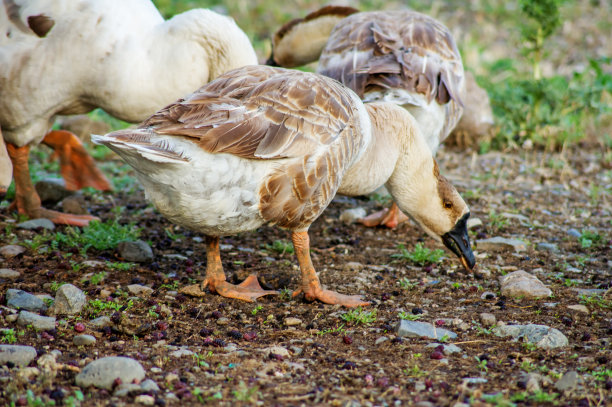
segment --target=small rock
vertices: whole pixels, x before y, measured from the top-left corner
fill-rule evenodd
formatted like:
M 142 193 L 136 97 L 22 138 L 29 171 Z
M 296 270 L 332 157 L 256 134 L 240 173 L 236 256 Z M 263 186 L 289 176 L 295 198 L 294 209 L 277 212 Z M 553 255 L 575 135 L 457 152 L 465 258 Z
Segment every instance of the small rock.
M 90 335 L 82 334 L 84 335 L 76 335 L 73 339 L 73 343 L 78 346 L 85 346 L 92 345 L 96 343 L 96 339 L 94 336 Z
M 37 230 L 39 229 L 54 230 L 55 226 L 51 220 L 43 218 L 37 218 L 39 219 L 34 219 L 22 222 L 17 224 L 17 228 L 28 230 Z
M 479 315 L 481 321 L 484 326 L 489 327 L 495 325 L 497 321 L 495 315 L 494 315 L 490 313 L 484 313 L 484 312 Z
M 463 378 L 463 385 L 472 384 L 483 384 L 488 382 L 488 380 L 484 378 Z
M 47 307 L 43 300 L 39 298 L 32 294 L 26 292 L 22 290 L 14 289 L 8 289 L 6 293 L 7 306 L 17 309 L 21 309 L 31 311 L 35 311 L 46 310 Z
M 339 218 L 341 222 L 348 225 L 356 222 L 360 219 L 365 217 L 367 213 L 365 209 L 361 207 L 349 209 L 342 212 Z
M 573 288 L 574 291 L 577 292 L 578 296 L 583 296 L 583 295 L 588 297 L 596 295 L 602 295 L 606 293 L 606 289 L 593 289 L 577 288 Z
M 347 272 L 359 272 L 364 269 L 365 266 L 361 263 L 357 262 L 348 262 L 343 266 L 343 270 Z
M 510 239 L 502 237 L 497 236 L 487 239 L 477 240 L 476 245 L 480 251 L 506 251 L 510 249 L 516 252 L 525 251 L 527 248 L 525 242 L 517 239 Z
M 25 380 L 29 381 L 40 375 L 40 371 L 38 368 L 34 367 L 22 367 L 17 373 L 17 377 L 23 380 Z
M 552 291 L 548 288 L 536 277 L 522 270 L 519 270 L 514 272 L 501 277 L 500 276 L 501 291 L 502 295 L 517 297 L 521 296 L 528 299 L 547 297 L 552 295 Z
M 221 326 L 228 325 L 230 321 L 229 318 L 225 317 L 220 317 L 222 318 L 218 318 L 216 322 L 217 322 L 218 325 L 223 325 Z
M 16 366 L 26 366 L 36 357 L 37 353 L 34 347 L 29 346 L 17 345 L 0 345 L 0 365 L 4 365 L 8 362 L 12 363 Z
M 535 344 L 538 348 L 547 349 L 552 349 L 567 346 L 569 342 L 566 336 L 558 330 L 544 325 L 529 324 L 527 325 L 509 325 L 499 326 L 493 329 L 494 334 L 501 337 L 510 336 L 516 339 L 523 337 L 527 342 Z
M 160 391 L 160 389 L 158 385 L 154 381 L 150 379 L 147 379 L 142 382 L 140 386 L 143 391 L 143 392 L 147 392 L 156 393 Z
M 7 245 L 0 248 L 0 255 L 1 255 L 5 258 L 11 258 L 16 256 L 22 253 L 26 250 L 23 246 L 17 245 Z
M 22 326 L 26 326 L 30 325 L 34 328 L 40 330 L 50 330 L 55 329 L 56 319 L 57 318 L 41 316 L 37 314 L 27 311 L 21 311 L 17 321 L 18 325 Z
M 559 249 L 557 245 L 553 243 L 541 242 L 540 242 L 536 244 L 536 249 L 540 251 L 548 251 L 554 253 L 558 253 Z
M 155 398 L 152 396 L 143 394 L 136 397 L 135 397 L 134 401 L 137 403 L 143 404 L 144 405 L 151 406 L 155 404 Z
M 286 326 L 295 326 L 300 325 L 302 324 L 302 320 L 298 318 L 292 317 L 287 317 L 289 318 L 285 318 L 284 322 Z
M 385 336 L 384 336 L 377 338 L 375 342 L 375 345 L 379 345 L 389 340 L 389 338 Z
M 89 322 L 93 327 L 98 328 L 103 328 L 109 326 L 113 325 L 112 324 L 110 317 L 106 316 L 101 316 L 99 317 L 94 319 Z
M 474 217 L 470 217 L 467 221 L 467 228 L 470 229 L 471 229 L 482 226 L 483 224 L 482 220 L 479 218 Z
M 53 306 L 53 311 L 59 315 L 71 315 L 79 313 L 86 304 L 86 296 L 82 290 L 71 284 L 64 284 L 58 288 Z
M 143 393 L 141 386 L 139 384 L 129 383 L 122 383 L 118 386 L 117 386 L 112 396 L 119 397 L 125 397 L 129 395 L 138 395 Z
M 88 214 L 87 205 L 85 199 L 80 195 L 73 195 L 65 198 L 61 201 L 61 206 L 64 212 L 72 214 L 80 215 L 84 215 Z
M 117 247 L 120 257 L 127 261 L 132 262 L 145 262 L 152 261 L 154 257 L 151 247 L 145 242 L 141 240 L 133 241 L 128 241 L 120 242 Z
M 179 293 L 190 296 L 197 297 L 202 297 L 206 296 L 206 294 L 201 288 L 200 284 L 193 284 L 180 288 Z
M 576 238 L 580 238 L 582 235 L 579 231 L 573 228 L 571 228 L 567 230 L 567 233 L 571 236 Z
M 21 274 L 20 272 L 10 269 L 2 268 L 4 269 L 0 269 L 0 279 L 13 280 L 18 278 Z
M 281 346 L 274 346 L 266 348 L 260 350 L 260 352 L 265 354 L 266 355 L 270 354 L 279 355 L 283 357 L 289 357 L 290 355 L 289 351 L 285 348 Z
M 180 358 L 184 356 L 190 356 L 194 355 L 194 352 L 188 349 L 182 348 L 183 349 L 179 349 L 170 353 L 170 357 L 171 356 L 175 358 Z
M 91 386 L 112 390 L 115 379 L 120 379 L 122 383 L 131 383 L 135 381 L 141 381 L 145 376 L 145 372 L 141 364 L 135 360 L 125 357 L 116 357 L 112 356 L 95 360 L 87 365 L 76 377 L 76 384 L 83 388 Z
M 572 390 L 576 388 L 578 384 L 579 380 L 579 374 L 575 371 L 568 371 L 556 382 L 554 386 L 558 391 L 562 392 Z
M 502 212 L 500 215 L 507 219 L 516 220 L 523 226 L 527 226 L 527 227 L 531 226 L 531 222 L 528 217 L 524 216 L 524 215 L 505 212 Z
M 496 298 L 498 296 L 494 293 L 489 291 L 484 291 L 479 298 L 484 299 L 492 300 Z
M 137 284 L 132 284 L 127 286 L 128 291 L 133 294 L 137 296 L 146 296 L 150 295 L 153 291 L 153 289 L 149 287 L 143 285 Z
M 590 312 L 588 308 L 584 305 L 580 304 L 577 304 L 573 305 L 568 305 L 567 308 L 572 310 L 587 314 L 590 314 Z
M 176 374 L 171 372 L 166 375 L 165 378 L 166 383 L 171 383 L 175 381 L 179 380 L 179 376 Z
M 445 355 L 449 355 L 455 353 L 459 353 L 463 351 L 461 348 L 453 344 L 429 343 L 431 344 L 426 345 L 426 348 L 436 348 L 439 346 L 443 346 L 443 350 L 442 351 Z
M 39 181 L 35 184 L 35 188 L 40 198 L 42 203 L 55 203 L 59 202 L 66 197 L 74 193 L 73 191 L 68 191 L 65 187 L 65 183 L 63 179 L 46 179 Z
M 426 337 L 439 340 L 446 335 L 450 340 L 455 338 L 458 336 L 453 332 L 442 328 L 436 327 L 429 323 L 421 322 L 417 321 L 401 320 L 395 328 L 399 337 Z
M 5 320 L 10 323 L 16 322 L 18 318 L 18 314 L 10 314 L 5 317 Z

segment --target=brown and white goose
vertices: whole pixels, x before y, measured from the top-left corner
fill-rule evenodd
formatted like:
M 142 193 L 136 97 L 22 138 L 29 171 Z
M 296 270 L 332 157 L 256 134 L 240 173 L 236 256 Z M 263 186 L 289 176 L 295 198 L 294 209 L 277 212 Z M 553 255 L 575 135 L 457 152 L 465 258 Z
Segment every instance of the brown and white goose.
M 135 169 L 148 197 L 165 217 L 182 226 L 206 235 L 207 255 L 206 285 L 213 291 L 225 296 L 249 301 L 274 292 L 261 290 L 254 275 L 237 287 L 226 282 L 219 253 L 219 236 L 230 235 L 254 229 L 264 224 L 275 224 L 290 231 L 302 276 L 300 290 L 307 299 L 348 306 L 367 305 L 359 296 L 347 296 L 322 288 L 310 258 L 308 228 L 327 206 L 336 193 L 355 196 L 368 193 L 385 184 L 402 210 L 409 214 L 430 236 L 443 243 L 458 256 L 468 269 L 476 263 L 470 247 L 466 224 L 470 210 L 452 185 L 442 176 L 415 121 L 407 111 L 391 103 L 372 103 L 364 105 L 356 94 L 336 81 L 320 75 L 264 66 L 249 66 L 230 71 L 188 96 L 156 113 L 135 129 L 123 130 L 91 138 L 95 143 L 104 144 L 116 152 Z
M 364 102 L 381 101 L 392 102 L 404 107 L 414 116 L 434 156 L 439 145 L 449 134 L 461 117 L 463 109 L 462 99 L 465 92 L 463 63 L 455 42 L 448 28 L 435 19 L 420 13 L 408 10 L 360 12 L 353 8 L 329 6 L 284 25 L 273 37 L 273 55 L 268 62 L 287 67 L 297 66 L 319 59 L 317 72 L 340 81 L 358 94 Z M 370 226 L 384 224 L 390 227 L 396 226 L 402 216 L 394 202 L 390 211 L 386 210 L 364 219 L 363 223 Z
M 63 159 L 65 170 L 76 165 L 73 175 L 84 174 L 93 164 L 76 138 L 68 133 L 47 133 L 55 115 L 80 114 L 99 107 L 117 118 L 130 122 L 139 122 L 161 108 L 226 71 L 244 65 L 257 63 L 257 58 L 248 38 L 232 19 L 204 9 L 190 10 L 165 21 L 150 0 L 3 0 L 0 10 L 0 128 L 12 161 L 16 190 L 16 208 L 31 217 L 46 217 L 57 223 L 84 225 L 92 218 L 44 210 L 31 183 L 27 167 L 30 146 L 43 142 L 52 145 Z M 0 168 L 9 166 L 6 155 L 0 149 Z

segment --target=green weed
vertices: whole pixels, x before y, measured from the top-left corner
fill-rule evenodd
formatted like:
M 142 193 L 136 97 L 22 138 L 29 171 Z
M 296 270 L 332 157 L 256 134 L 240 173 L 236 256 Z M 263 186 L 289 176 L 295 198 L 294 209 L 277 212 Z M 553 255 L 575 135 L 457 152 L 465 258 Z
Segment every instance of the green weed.
M 82 253 L 86 253 L 89 248 L 93 248 L 97 250 L 105 250 L 115 248 L 120 242 L 130 240 L 136 240 L 140 234 L 140 229 L 135 228 L 133 224 L 125 225 L 121 225 L 115 220 L 111 221 L 103 222 L 96 221 L 90 222 L 88 226 L 82 228 L 74 227 L 66 227 L 66 233 L 57 232 L 55 236 L 55 241 L 60 245 L 70 248 L 77 247 Z
M 444 254 L 443 250 L 437 249 L 432 250 L 424 247 L 422 243 L 417 243 L 414 248 L 412 252 L 410 252 L 401 244 L 398 246 L 399 254 L 393 254 L 392 257 L 411 261 L 421 266 L 425 266 L 430 264 L 434 264 L 440 261 L 440 260 Z
M 422 315 L 420 314 L 416 314 L 409 313 L 405 311 L 403 311 L 398 314 L 398 315 L 400 319 L 405 320 L 415 321 L 422 318 Z
M 341 319 L 349 323 L 356 325 L 362 324 L 364 325 L 368 325 L 376 321 L 376 310 L 370 311 L 364 311 L 361 307 L 357 307 L 342 315 L 341 314 Z
M 268 250 L 274 251 L 275 252 L 281 254 L 281 255 L 285 253 L 292 254 L 294 253 L 294 248 L 292 244 L 283 240 L 275 240 L 272 245 L 266 244 L 265 247 Z

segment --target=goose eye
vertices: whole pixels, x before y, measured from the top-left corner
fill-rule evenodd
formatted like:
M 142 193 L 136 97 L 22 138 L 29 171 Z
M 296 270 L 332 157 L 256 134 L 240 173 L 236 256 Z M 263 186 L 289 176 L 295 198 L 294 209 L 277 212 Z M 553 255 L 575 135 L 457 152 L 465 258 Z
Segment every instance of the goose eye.
M 450 209 L 454 206 L 453 205 L 450 201 L 445 201 L 444 204 L 443 203 L 445 209 Z

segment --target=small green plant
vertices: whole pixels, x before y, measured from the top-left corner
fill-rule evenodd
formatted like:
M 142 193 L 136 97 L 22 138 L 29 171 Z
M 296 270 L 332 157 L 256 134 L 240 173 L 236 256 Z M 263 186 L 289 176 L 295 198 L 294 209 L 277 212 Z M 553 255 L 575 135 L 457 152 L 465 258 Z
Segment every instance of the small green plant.
M 487 363 L 487 359 L 483 359 L 481 360 L 477 355 L 475 358 L 477 362 L 478 366 L 481 371 L 482 372 L 487 373 L 488 371 Z
M 66 284 L 66 282 L 60 282 L 54 281 L 50 283 L 49 288 L 52 292 L 56 292 L 62 285 Z
M 260 394 L 257 386 L 248 387 L 243 381 L 240 381 L 236 390 L 232 391 L 234 398 L 238 401 L 249 403 L 256 403 Z
M 43 247 L 53 240 L 53 236 L 44 231 L 42 234 L 37 234 L 32 237 L 32 239 L 27 239 L 23 240 L 23 244 L 29 249 L 37 252 L 41 251 L 42 246 Z
M 162 289 L 171 290 L 169 291 L 174 291 L 178 290 L 179 284 L 180 283 L 176 280 L 174 280 L 170 283 L 167 283 L 161 284 L 159 288 Z
M 268 250 L 270 250 L 280 254 L 288 253 L 289 254 L 294 254 L 294 249 L 292 243 L 287 242 L 283 240 L 275 240 L 272 245 L 266 244 L 265 247 Z
M 605 244 L 602 236 L 595 231 L 587 229 L 583 229 L 579 238 L 578 238 L 582 248 L 585 249 L 590 248 L 594 246 L 596 247 Z
M 612 369 L 606 369 L 602 367 L 598 370 L 594 371 L 592 371 L 592 375 L 596 380 L 601 381 L 605 381 L 609 378 L 612 378 Z
M 612 309 L 612 301 L 606 299 L 600 295 L 595 294 L 590 296 L 582 294 L 579 297 L 581 304 L 589 306 L 599 307 L 605 309 Z
M 489 213 L 488 215 L 489 219 L 489 226 L 495 231 L 500 231 L 504 229 L 507 225 L 508 223 L 508 219 L 502 215 L 497 213 L 496 211 L 492 209 Z
M 521 35 L 525 43 L 525 54 L 531 56 L 533 67 L 533 75 L 536 80 L 541 79 L 541 71 L 540 64 L 542 59 L 544 46 L 544 40 L 552 34 L 561 23 L 558 6 L 560 0 L 519 0 L 520 10 L 524 18 L 520 18 L 521 26 Z
M 178 233 L 174 233 L 171 229 L 172 228 L 165 228 L 164 231 L 168 238 L 169 238 L 173 241 L 180 241 L 185 239 L 185 236 L 182 234 Z
M 94 221 L 90 222 L 88 226 L 82 228 L 74 227 L 69 227 L 65 229 L 66 233 L 57 232 L 55 236 L 55 244 L 65 246 L 69 248 L 77 247 L 84 255 L 90 247 L 98 250 L 106 250 L 114 248 L 122 241 L 135 240 L 140 236 L 140 229 L 135 228 L 133 224 L 125 225 L 120 225 L 116 220 L 104 222 Z
M 92 275 L 89 280 L 91 285 L 97 285 L 101 283 L 105 278 L 107 274 L 106 272 L 100 272 Z
M 520 368 L 526 372 L 529 373 L 535 370 L 536 370 L 537 366 L 532 362 L 526 360 L 521 363 Z
M 390 205 L 392 201 L 392 197 L 388 194 L 384 194 L 374 193 L 370 195 L 369 194 L 369 199 L 378 203 L 381 205 L 386 206 Z
M 251 312 L 251 313 L 253 316 L 257 315 L 258 312 L 263 309 L 263 306 L 261 305 L 257 305 Z
M 496 407 L 514 407 L 517 405 L 516 404 L 510 401 L 505 399 L 503 393 L 496 393 L 494 394 L 485 394 L 482 396 L 482 400 L 489 404 L 491 404 Z
M 376 310 L 370 311 L 366 311 L 361 308 L 363 307 L 358 307 L 344 314 L 340 317 L 345 321 L 357 325 L 359 324 L 368 325 L 376 321 Z
M 288 288 L 283 288 L 279 290 L 279 299 L 282 301 L 289 301 L 292 297 L 292 291 Z
M 401 288 L 408 290 L 410 290 L 414 289 L 417 285 L 417 283 L 415 282 L 410 281 L 408 278 L 404 277 L 405 278 L 401 278 L 398 282 Z
M 123 305 L 117 302 L 111 301 L 106 301 L 98 299 L 94 299 L 89 301 L 88 306 L 90 313 L 96 315 L 105 311 L 123 311 L 129 309 L 133 307 L 133 301 L 129 300 L 126 304 Z
M 10 329 L 6 328 L 1 331 L 2 338 L 0 339 L 2 343 L 12 344 L 17 342 L 17 337 L 14 329 Z
M 208 364 L 205 360 L 211 356 L 213 355 L 212 351 L 209 351 L 209 352 L 205 354 L 195 353 L 192 356 L 193 360 L 196 364 L 196 366 L 207 368 L 209 367 L 209 362 Z
M 559 394 L 557 393 L 546 393 L 545 391 L 541 390 L 537 390 L 532 394 L 528 396 L 528 399 L 536 403 L 551 403 L 555 401 Z
M 124 262 L 112 262 L 106 261 L 106 266 L 111 269 L 121 271 L 128 271 L 134 268 L 135 264 L 134 263 Z
M 407 376 L 416 378 L 424 376 L 428 373 L 426 372 L 421 370 L 419 366 L 416 363 L 412 368 L 406 369 L 403 371 Z
M 444 334 L 443 336 L 438 339 L 439 342 L 446 343 L 448 342 L 450 338 L 448 334 Z
M 398 314 L 398 315 L 400 319 L 405 320 L 415 321 L 422 318 L 422 315 L 420 314 L 416 314 L 409 313 L 405 311 L 403 311 Z
M 344 333 L 347 330 L 344 328 L 344 324 L 340 324 L 339 326 L 337 325 L 333 328 L 329 328 L 324 330 L 320 330 L 315 334 L 322 336 L 328 334 Z
M 398 246 L 399 254 L 393 254 L 392 257 L 411 261 L 421 266 L 425 266 L 431 264 L 435 264 L 441 259 L 444 254 L 443 250 L 437 249 L 431 250 L 425 247 L 424 247 L 422 243 L 417 243 L 414 248 L 412 252 L 410 252 L 401 244 Z

